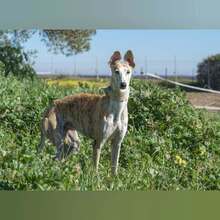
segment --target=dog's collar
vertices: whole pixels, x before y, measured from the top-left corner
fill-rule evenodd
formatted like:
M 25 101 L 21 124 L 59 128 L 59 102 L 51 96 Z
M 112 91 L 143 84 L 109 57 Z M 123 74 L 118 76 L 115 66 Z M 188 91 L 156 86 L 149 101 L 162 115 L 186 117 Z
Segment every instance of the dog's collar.
M 128 101 L 129 95 L 129 93 L 125 93 L 121 92 L 120 93 L 116 93 L 113 91 L 111 86 L 109 86 L 105 88 L 104 89 L 105 94 L 115 100 L 122 102 Z

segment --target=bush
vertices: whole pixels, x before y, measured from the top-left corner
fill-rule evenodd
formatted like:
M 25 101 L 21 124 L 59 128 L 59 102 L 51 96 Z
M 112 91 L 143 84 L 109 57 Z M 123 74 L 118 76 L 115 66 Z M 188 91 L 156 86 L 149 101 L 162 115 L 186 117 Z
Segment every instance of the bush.
M 130 122 L 131 128 L 151 135 L 156 132 L 160 138 L 169 138 L 172 143 L 172 147 L 176 148 L 180 148 L 192 150 L 201 144 L 205 144 L 204 142 L 207 136 L 215 138 L 212 128 L 210 128 L 211 124 L 206 119 L 201 111 L 197 111 L 191 106 L 186 98 L 184 93 L 179 90 L 163 89 L 157 86 L 151 84 L 139 83 L 133 83 L 133 93 L 130 99 L 129 106 L 130 118 Z
M 197 73 L 198 71 L 197 79 L 200 86 L 207 87 L 211 87 L 211 88 L 216 90 L 220 90 L 220 54 L 216 54 L 205 59 L 200 63 L 198 64 L 198 68 Z
M 220 189 L 219 179 L 220 169 L 220 152 L 219 147 L 220 127 L 218 123 L 211 122 L 203 112 L 194 110 L 187 101 L 184 92 L 169 90 L 144 82 L 136 81 L 132 83 L 131 97 L 129 101 L 129 129 L 123 144 L 120 159 L 119 175 L 115 178 L 110 178 L 110 165 L 109 158 L 110 148 L 105 145 L 101 159 L 98 178 L 93 170 L 91 157 L 92 153 L 91 140 L 81 137 L 82 142 L 81 151 L 78 155 L 72 155 L 67 161 L 59 162 L 53 160 L 54 148 L 47 143 L 46 150 L 37 156 L 35 149 L 39 141 L 39 125 L 42 113 L 51 100 L 70 94 L 81 92 L 99 92 L 93 88 L 82 88 L 66 89 L 54 86 L 49 86 L 36 79 L 30 81 L 26 79 L 19 81 L 13 77 L 4 78 L 0 76 L 0 185 L 0 189 L 17 190 L 175 190 L 182 189 L 201 190 Z
M 12 75 L 20 77 L 20 78 L 29 77 L 33 78 L 33 77 L 36 73 L 30 63 L 30 59 L 28 53 L 24 52 L 21 47 L 15 47 L 9 44 L 5 44 L 7 45 L 1 45 L 0 48 L 0 59 L 1 65 L 0 70 L 6 77 L 12 74 Z

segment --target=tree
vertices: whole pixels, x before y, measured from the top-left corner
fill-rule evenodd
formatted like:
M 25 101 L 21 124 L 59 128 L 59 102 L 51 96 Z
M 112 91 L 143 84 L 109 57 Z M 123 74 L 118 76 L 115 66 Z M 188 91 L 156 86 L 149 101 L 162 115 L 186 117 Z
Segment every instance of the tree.
M 220 90 L 220 54 L 215 54 L 217 55 L 210 56 L 205 59 L 200 63 L 198 64 L 198 68 L 197 72 L 198 72 L 197 78 L 199 85 L 205 87 L 209 87 L 216 90 Z
M 90 50 L 90 43 L 91 37 L 97 32 L 94 30 L 50 30 L 52 29 L 37 30 L 14 30 L 0 31 L 0 60 L 2 72 L 7 76 L 11 74 L 23 77 L 29 76 L 33 77 L 36 73 L 32 67 L 33 61 L 31 64 L 31 56 L 37 51 L 25 51 L 23 46 L 34 34 L 38 34 L 40 38 L 45 44 L 47 46 L 48 50 L 54 53 L 61 53 L 67 56 L 84 52 Z
M 6 45 L 0 47 L 0 72 L 4 74 L 6 77 L 10 74 L 23 78 L 24 77 L 29 77 L 33 78 L 33 77 L 36 73 L 34 69 L 33 69 L 29 59 L 28 53 L 24 52 L 20 47 L 15 47 L 10 44 L 6 44 Z
M 63 54 L 67 56 L 87 51 L 90 49 L 90 43 L 91 37 L 97 32 L 94 30 L 78 30 L 80 29 L 72 30 L 69 29 L 67 30 L 45 29 L 41 30 L 37 30 L 33 29 L 35 30 L 16 30 L 0 31 L 0 43 L 8 43 L 10 42 L 13 46 L 18 47 L 22 47 L 23 44 L 30 38 L 35 34 L 38 34 L 40 38 L 45 44 L 51 52 L 57 53 L 61 52 Z

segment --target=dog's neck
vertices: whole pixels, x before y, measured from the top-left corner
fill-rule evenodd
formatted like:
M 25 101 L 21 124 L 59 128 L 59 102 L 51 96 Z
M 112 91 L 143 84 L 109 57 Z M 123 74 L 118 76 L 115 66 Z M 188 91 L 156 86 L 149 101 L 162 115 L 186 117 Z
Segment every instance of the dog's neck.
M 104 88 L 104 91 L 106 95 L 110 97 L 110 99 L 115 100 L 113 101 L 124 102 L 128 102 L 129 94 L 129 90 L 116 92 L 113 90 L 111 86 L 107 86 L 109 87 Z
M 110 101 L 109 102 L 109 111 L 112 113 L 114 118 L 114 122 L 116 123 L 120 120 L 122 112 L 127 108 L 127 104 L 129 96 L 129 90 L 124 92 L 119 92 L 121 93 L 114 92 L 111 86 L 104 88 L 104 89 L 106 96 L 108 96 Z

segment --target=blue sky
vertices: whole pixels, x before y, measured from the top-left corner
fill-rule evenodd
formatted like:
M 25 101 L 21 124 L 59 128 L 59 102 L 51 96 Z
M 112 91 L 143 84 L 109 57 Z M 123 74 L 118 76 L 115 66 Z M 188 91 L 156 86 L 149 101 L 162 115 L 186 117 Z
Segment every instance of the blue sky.
M 176 70 L 178 74 L 190 74 L 195 73 L 197 64 L 204 58 L 213 54 L 220 53 L 220 30 L 97 30 L 97 34 L 91 38 L 91 50 L 82 54 L 67 57 L 60 55 L 55 55 L 47 51 L 47 49 L 37 36 L 34 36 L 26 45 L 26 49 L 37 49 L 38 52 L 35 64 L 35 69 L 39 72 L 50 72 L 74 74 L 95 74 L 96 62 L 98 63 L 98 72 L 101 74 L 111 74 L 107 63 L 114 50 L 119 50 L 123 55 L 128 48 L 133 51 L 136 63 L 136 73 L 139 74 L 141 68 L 150 72 L 155 73 L 164 74 L 166 67 L 169 75 L 174 73 L 175 60 L 176 58 Z

